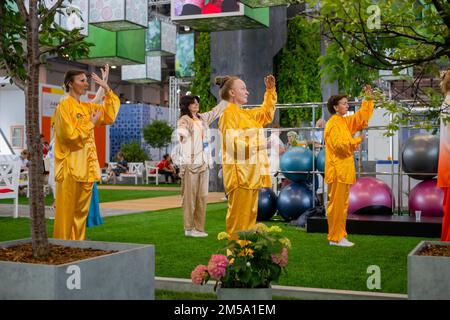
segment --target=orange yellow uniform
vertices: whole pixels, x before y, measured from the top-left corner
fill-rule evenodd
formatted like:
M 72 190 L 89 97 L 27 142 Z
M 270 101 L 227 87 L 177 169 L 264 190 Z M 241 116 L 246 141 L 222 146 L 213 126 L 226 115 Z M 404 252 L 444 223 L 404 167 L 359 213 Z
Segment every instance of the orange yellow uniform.
M 256 224 L 258 197 L 259 188 L 272 186 L 271 182 L 269 161 L 265 144 L 265 139 L 262 128 L 273 121 L 277 96 L 275 88 L 266 90 L 262 106 L 254 109 L 242 109 L 237 105 L 229 103 L 219 120 L 219 128 L 222 134 L 222 152 L 224 185 L 228 198 L 228 206 L 226 220 L 226 230 L 233 238 L 237 238 L 237 232 L 250 229 Z
M 440 147 L 439 154 L 438 171 L 437 186 L 442 188 L 444 192 L 443 215 L 441 241 L 450 241 L 450 122 L 444 123 L 443 119 L 441 119 L 440 134 Z M 450 116 L 449 107 L 450 109 L 450 95 L 447 95 L 445 99 L 443 104 L 443 108 L 446 112 L 445 116 Z
M 374 109 L 374 103 L 372 100 L 362 101 L 362 106 L 354 115 L 343 117 L 336 114 L 331 117 L 327 122 L 324 132 L 325 146 L 325 181 L 328 185 L 329 201 L 327 209 L 328 233 L 328 241 L 338 242 L 343 238 L 347 236 L 346 229 L 345 230 L 350 186 L 356 182 L 356 175 L 354 159 L 354 152 L 358 145 L 362 141 L 360 137 L 354 138 L 351 136 L 366 127 Z
M 88 215 L 92 191 L 93 181 L 100 181 L 100 171 L 94 137 L 94 125 L 90 120 L 91 114 L 100 109 L 101 115 L 96 126 L 112 124 L 117 116 L 120 106 L 119 98 L 110 90 L 105 96 L 103 105 L 86 102 L 79 102 L 68 94 L 59 104 L 55 112 L 55 148 L 54 152 L 55 160 L 56 202 L 55 218 L 53 238 L 69 240 L 84 240 L 85 235 L 86 221 Z

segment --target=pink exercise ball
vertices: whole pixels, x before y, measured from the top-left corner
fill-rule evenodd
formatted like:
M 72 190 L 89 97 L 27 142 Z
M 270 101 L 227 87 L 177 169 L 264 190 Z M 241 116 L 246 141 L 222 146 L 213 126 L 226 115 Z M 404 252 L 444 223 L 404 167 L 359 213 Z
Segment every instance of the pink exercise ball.
M 393 196 L 391 188 L 387 184 L 380 180 L 373 177 L 360 177 L 350 188 L 348 214 L 373 215 L 392 215 L 392 200 Z
M 421 211 L 421 216 L 438 217 L 442 217 L 443 213 L 443 207 L 444 193 L 442 189 L 437 186 L 437 179 L 431 179 L 423 181 L 418 184 L 410 191 L 408 205 L 410 214 L 414 215 L 416 211 Z

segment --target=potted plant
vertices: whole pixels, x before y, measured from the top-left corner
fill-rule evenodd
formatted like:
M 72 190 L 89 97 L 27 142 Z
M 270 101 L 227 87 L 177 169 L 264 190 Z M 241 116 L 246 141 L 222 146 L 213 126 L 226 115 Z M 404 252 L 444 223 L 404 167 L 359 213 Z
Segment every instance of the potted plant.
M 278 280 L 282 272 L 286 272 L 285 268 L 288 262 L 288 252 L 291 246 L 290 240 L 282 235 L 282 229 L 277 226 L 268 227 L 261 223 L 257 223 L 254 228 L 248 231 L 238 232 L 238 239 L 233 239 L 225 232 L 220 232 L 217 239 L 227 242 L 222 250 L 224 254 L 213 254 L 207 265 L 199 265 L 190 273 L 193 284 L 205 284 L 211 279 L 216 281 L 215 288 L 219 300 L 272 300 L 271 283 Z
M 408 298 L 416 300 L 446 300 L 450 299 L 450 273 L 447 271 L 450 270 L 450 242 L 428 241 L 421 241 L 408 256 Z

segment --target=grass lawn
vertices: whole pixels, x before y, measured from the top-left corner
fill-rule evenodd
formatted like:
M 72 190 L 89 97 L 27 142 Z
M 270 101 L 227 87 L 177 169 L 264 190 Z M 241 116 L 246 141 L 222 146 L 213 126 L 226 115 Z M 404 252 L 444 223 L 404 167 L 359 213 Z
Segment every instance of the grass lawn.
M 99 189 L 99 196 L 100 202 L 111 202 L 116 201 L 138 199 L 147 198 L 151 198 L 164 196 L 179 195 L 180 193 L 179 191 L 159 190 L 115 190 Z M 53 196 L 48 194 L 45 198 L 45 205 L 51 205 L 53 202 Z M 28 198 L 25 196 L 19 196 L 19 204 L 24 205 L 28 204 Z M 13 204 L 13 199 L 0 199 L 0 204 Z
M 277 284 L 296 286 L 368 291 L 366 284 L 368 277 L 367 268 L 372 265 L 378 265 L 381 270 L 381 292 L 407 293 L 407 254 L 424 238 L 412 237 L 350 235 L 349 239 L 357 244 L 351 248 L 332 247 L 328 245 L 325 234 L 310 234 L 281 222 L 272 222 L 268 225 L 276 224 L 282 227 L 285 234 L 291 241 L 293 246 L 289 256 L 288 273 L 282 276 Z M 210 236 L 206 238 L 188 238 L 184 236 L 181 209 L 173 209 L 105 218 L 105 225 L 87 229 L 87 238 L 98 241 L 105 241 L 154 244 L 156 248 L 156 275 L 164 277 L 189 278 L 194 267 L 199 264 L 207 264 L 211 254 L 216 252 L 223 244 L 216 239 L 218 233 L 225 229 L 226 203 L 208 205 L 206 229 Z M 0 218 L 0 241 L 24 238 L 29 237 L 29 219 Z M 53 221 L 48 221 L 49 234 L 52 234 Z

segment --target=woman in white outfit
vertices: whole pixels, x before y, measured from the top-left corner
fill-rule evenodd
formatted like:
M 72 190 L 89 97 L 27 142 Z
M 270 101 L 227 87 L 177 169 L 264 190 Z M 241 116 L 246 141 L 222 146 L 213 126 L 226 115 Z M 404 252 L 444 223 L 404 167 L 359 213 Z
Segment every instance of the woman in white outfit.
M 209 170 L 212 166 L 212 161 L 210 143 L 209 125 L 222 114 L 228 104 L 223 100 L 209 112 L 199 113 L 199 104 L 200 100 L 198 96 L 187 95 L 180 98 L 180 116 L 177 126 L 177 135 L 180 142 L 180 176 L 182 180 L 182 205 L 184 216 L 184 224 L 185 236 L 198 237 L 205 237 L 208 235 L 204 231 L 209 179 Z

